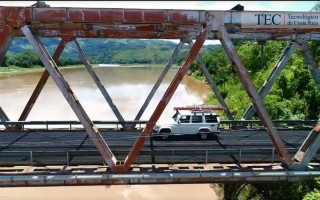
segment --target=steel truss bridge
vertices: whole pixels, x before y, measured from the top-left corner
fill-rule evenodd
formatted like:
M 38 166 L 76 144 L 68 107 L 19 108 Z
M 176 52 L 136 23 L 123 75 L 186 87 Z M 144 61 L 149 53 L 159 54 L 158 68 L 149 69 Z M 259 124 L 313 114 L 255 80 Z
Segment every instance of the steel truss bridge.
M 68 8 L 42 7 L 40 3 L 37 7 L 0 7 L 0 61 L 2 61 L 14 37 L 26 37 L 46 68 L 17 121 L 10 119 L 5 112 L 5 108 L 0 108 L 0 118 L 5 128 L 1 133 L 1 141 L 6 145 L 1 152 L 0 184 L 4 186 L 33 185 L 116 184 L 179 183 L 206 183 L 239 181 L 243 182 L 272 181 L 298 181 L 319 175 L 317 152 L 320 146 L 319 125 L 316 121 L 293 150 L 281 136 L 281 131 L 277 128 L 267 112 L 262 102 L 291 56 L 296 49 L 300 50 L 306 62 L 306 66 L 309 70 L 318 88 L 320 88 L 319 68 L 308 48 L 307 41 L 316 41 L 320 39 L 320 13 L 271 11 L 244 11 L 230 10 L 226 11 L 204 10 L 160 10 L 136 9 Z M 225 149 L 219 153 L 206 147 L 203 152 L 195 151 L 191 152 L 183 146 L 182 152 L 197 156 L 208 157 L 215 155 L 226 154 L 234 157 L 233 162 L 202 159 L 200 166 L 187 162 L 174 165 L 166 157 L 161 165 L 158 157 L 170 154 L 182 159 L 184 155 L 174 153 L 179 151 L 164 148 L 157 152 L 151 144 L 148 151 L 144 148 L 154 126 L 194 60 L 198 61 L 204 74 L 217 98 L 225 110 L 228 120 L 233 121 L 234 119 L 207 68 L 198 53 L 206 40 L 218 40 L 233 64 L 234 69 L 252 103 L 244 114 L 242 122 L 244 125 L 256 112 L 259 118 L 266 137 L 263 141 L 269 141 L 268 158 L 264 164 L 257 163 L 261 157 L 242 165 L 239 161 L 244 159 L 245 152 L 256 151 L 256 155 L 265 155 L 261 147 L 255 150 L 245 148 L 232 153 Z M 124 119 L 97 75 L 77 42 L 77 38 L 119 38 L 152 39 L 179 39 L 180 41 L 135 118 L 135 122 L 129 122 Z M 70 150 L 49 152 L 28 150 L 28 145 L 23 145 L 24 150 L 18 151 L 14 145 L 14 141 L 38 135 L 22 128 L 28 123 L 26 119 L 50 75 L 78 118 L 86 137 L 90 139 L 94 152 L 82 152 L 89 160 L 96 156 L 100 157 L 103 164 L 91 167 L 87 165 L 75 167 L 68 166 L 71 157 L 80 157 L 81 153 Z M 111 142 L 97 123 L 91 120 L 56 64 L 64 48 L 70 42 L 78 52 L 82 62 L 117 118 L 117 122 L 125 131 L 139 130 L 133 142 L 126 148 L 127 152 L 120 152 L 112 147 Z M 286 40 L 290 42 L 259 91 L 255 87 L 233 44 L 232 40 Z M 174 60 L 184 44 L 190 45 L 190 51 L 161 99 L 143 129 L 136 129 L 139 120 L 171 66 Z M 39 38 L 62 38 L 53 55 L 49 54 Z M 38 159 L 40 153 L 45 158 L 50 158 L 51 152 L 54 158 L 63 157 L 61 166 L 37 166 L 36 163 L 47 163 Z M 11 161 L 18 166 L 7 166 L 11 158 L 21 158 L 26 161 Z M 137 162 L 143 156 L 154 157 L 154 160 Z M 32 145 L 37 146 L 37 140 L 44 142 L 39 135 L 33 139 Z M 42 134 L 52 134 L 52 137 L 57 137 L 53 130 L 44 130 Z M 255 143 L 251 136 L 246 136 L 245 143 Z M 77 137 L 66 130 L 63 135 L 73 138 Z M 173 147 L 179 149 L 179 142 L 175 142 Z M 292 130 L 292 138 L 296 137 L 297 132 Z M 220 137 L 225 138 L 228 133 L 222 133 Z M 15 134 L 21 135 L 11 141 L 6 141 L 14 138 Z M 234 142 L 234 147 L 243 143 Z M 22 168 L 18 163 L 29 166 Z M 11 143 L 13 151 L 9 151 Z M 120 136 L 119 141 L 124 140 Z

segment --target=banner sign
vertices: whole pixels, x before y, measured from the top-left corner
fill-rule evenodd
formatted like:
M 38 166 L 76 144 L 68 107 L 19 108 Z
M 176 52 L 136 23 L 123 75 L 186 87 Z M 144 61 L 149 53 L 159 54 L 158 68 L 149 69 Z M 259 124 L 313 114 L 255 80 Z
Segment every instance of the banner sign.
M 288 28 L 291 27 L 293 28 L 298 27 L 302 27 L 306 28 L 315 27 L 319 28 L 320 22 L 320 13 L 314 12 L 308 12 L 304 13 L 300 12 L 296 13 L 292 12 L 242 12 L 241 15 L 241 26 L 243 27 L 247 27 L 264 28 L 272 26 L 273 27 L 284 27 Z

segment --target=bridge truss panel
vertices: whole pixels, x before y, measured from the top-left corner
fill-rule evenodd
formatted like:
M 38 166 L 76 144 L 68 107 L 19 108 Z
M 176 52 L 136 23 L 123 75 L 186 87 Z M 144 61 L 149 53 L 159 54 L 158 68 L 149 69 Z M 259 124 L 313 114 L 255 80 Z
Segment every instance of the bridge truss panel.
M 233 11 L 176 10 L 122 9 L 78 8 L 45 8 L 23 7 L 0 7 L 0 44 L 1 48 L 0 59 L 8 48 L 13 37 L 10 32 L 14 29 L 14 36 L 26 36 L 46 68 L 39 82 L 19 120 L 25 120 L 48 78 L 52 77 L 79 119 L 84 126 L 89 136 L 96 139 L 96 146 L 103 157 L 115 173 L 127 173 L 131 165 L 151 131 L 188 69 L 193 60 L 197 58 L 200 49 L 206 39 L 219 39 L 232 62 L 251 100 L 256 111 L 263 122 L 272 141 L 278 152 L 283 159 L 285 165 L 290 167 L 293 161 L 279 137 L 269 116 L 264 107 L 260 96 L 255 89 L 237 53 L 233 47 L 232 40 L 300 40 L 302 35 L 304 41 L 320 39 L 320 13 L 297 12 Z M 185 38 L 196 39 L 195 44 L 190 43 L 191 49 L 184 62 L 157 106 L 144 129 L 124 161 L 118 163 L 113 154 L 95 126 L 89 118 L 69 86 L 58 69 L 55 62 L 59 57 L 66 43 L 74 38 L 98 38 L 181 39 Z M 62 40 L 52 58 L 48 53 L 38 37 L 60 37 Z M 315 65 L 306 49 L 305 43 L 301 43 L 299 47 L 304 52 L 304 57 L 312 68 L 311 72 L 315 71 Z M 305 159 L 297 154 L 296 158 L 306 163 L 313 154 L 313 150 Z M 318 84 L 317 74 L 313 73 L 314 78 Z M 308 137 L 306 144 L 313 144 Z M 208 79 L 214 89 L 214 82 Z M 313 145 L 312 149 L 317 149 L 318 145 Z M 302 147 L 302 150 L 309 147 Z

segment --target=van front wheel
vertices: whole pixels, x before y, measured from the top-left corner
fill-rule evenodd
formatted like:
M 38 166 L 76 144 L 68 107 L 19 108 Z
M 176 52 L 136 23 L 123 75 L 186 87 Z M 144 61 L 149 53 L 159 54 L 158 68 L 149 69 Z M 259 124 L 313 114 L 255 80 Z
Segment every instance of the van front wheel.
M 166 129 L 160 131 L 160 136 L 162 140 L 167 140 L 169 137 L 171 133 L 171 131 Z

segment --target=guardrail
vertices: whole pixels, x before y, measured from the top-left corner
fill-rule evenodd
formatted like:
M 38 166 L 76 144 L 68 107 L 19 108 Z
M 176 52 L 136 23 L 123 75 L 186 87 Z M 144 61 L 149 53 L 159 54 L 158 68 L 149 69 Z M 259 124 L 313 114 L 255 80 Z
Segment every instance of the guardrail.
M 313 127 L 318 123 L 318 120 L 272 120 L 275 126 L 275 127 L 284 128 L 294 127 L 294 128 Z M 263 125 L 261 121 L 259 120 L 222 120 L 220 121 L 221 125 L 220 127 L 228 127 L 229 129 L 233 128 L 244 127 L 250 128 L 263 127 Z
M 214 162 L 222 162 L 218 158 L 226 159 L 227 156 L 229 160 L 235 159 L 237 164 L 246 163 L 247 160 L 258 162 L 260 161 L 273 163 L 281 160 L 277 153 L 275 148 L 262 148 L 258 149 L 227 149 L 223 150 L 219 149 L 203 149 L 181 150 L 141 150 L 138 157 L 135 161 L 135 164 L 160 164 L 164 162 L 174 164 L 179 164 L 181 161 L 189 163 L 204 163 L 206 164 Z M 73 160 L 71 165 L 81 165 L 83 160 L 90 162 L 90 164 L 104 164 L 103 159 L 97 150 L 68 150 L 66 151 L 0 151 L 0 160 L 1 166 L 9 166 L 28 165 L 32 166 L 53 165 L 70 165 L 71 159 L 76 159 L 79 163 Z M 118 156 L 127 156 L 127 151 L 118 150 L 113 153 Z M 288 148 L 288 152 L 293 154 L 299 149 L 295 148 Z M 141 160 L 146 160 L 145 157 L 154 157 L 146 162 L 141 162 Z M 154 162 L 158 157 L 161 162 Z M 89 160 L 94 158 L 94 162 Z M 192 158 L 187 161 L 186 158 Z
M 83 127 L 80 121 L 74 121 L 76 120 L 72 121 L 0 121 L 0 125 L 12 127 L 13 126 L 21 127 L 23 131 L 27 126 L 38 126 L 42 126 L 47 130 L 54 126 L 59 126 L 59 128 L 63 128 L 63 126 L 67 127 L 69 131 L 74 129 L 72 128 L 83 128 Z M 259 120 L 221 120 L 221 128 L 226 128 L 233 129 L 246 127 L 247 128 L 256 128 L 260 127 L 263 128 L 263 123 Z M 317 124 L 318 120 L 273 120 L 273 122 L 276 127 L 282 128 L 295 127 L 293 128 L 313 127 Z M 104 128 L 100 126 L 116 125 L 112 127 L 117 130 L 121 130 L 121 122 L 117 121 L 94 121 L 92 122 L 100 128 Z M 132 127 L 139 125 L 137 128 L 140 129 L 149 121 L 125 121 L 126 124 Z
M 73 128 L 83 128 L 83 127 L 80 121 L 74 121 L 76 120 L 72 121 L 0 121 L 0 125 L 12 127 L 14 126 L 21 127 L 23 131 L 27 126 L 33 126 L 32 128 L 34 128 L 34 126 L 41 126 L 47 130 L 51 129 L 49 128 L 51 127 L 59 125 L 60 127 L 58 128 L 63 128 L 63 126 L 69 127 L 68 128 L 68 130 L 73 130 Z M 117 121 L 91 121 L 96 125 L 105 125 L 103 126 L 110 125 L 117 125 L 114 127 L 115 126 L 111 127 L 117 129 L 115 130 L 120 130 L 121 124 L 121 122 Z M 141 129 L 143 125 L 147 123 L 147 121 L 126 121 L 126 124 L 133 127 L 133 126 L 138 125 L 140 126 L 136 127 Z

